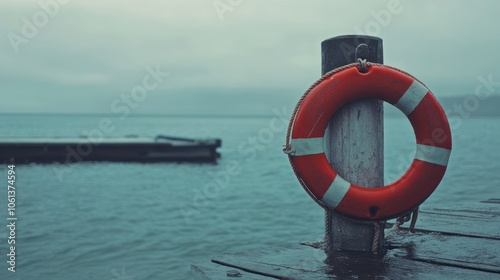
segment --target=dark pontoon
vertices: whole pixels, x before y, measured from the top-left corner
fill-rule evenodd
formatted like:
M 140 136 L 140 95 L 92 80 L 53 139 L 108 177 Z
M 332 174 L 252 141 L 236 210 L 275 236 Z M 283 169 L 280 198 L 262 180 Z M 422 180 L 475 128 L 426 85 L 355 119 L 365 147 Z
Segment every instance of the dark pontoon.
M 76 138 L 0 138 L 0 161 L 6 163 L 49 162 L 59 162 L 70 163 L 84 161 L 119 161 L 152 162 L 175 161 L 211 162 L 220 157 L 216 149 L 221 146 L 221 139 L 193 139 L 164 136 L 160 135 L 154 138 L 131 136 L 118 138 L 91 139 L 86 137 Z

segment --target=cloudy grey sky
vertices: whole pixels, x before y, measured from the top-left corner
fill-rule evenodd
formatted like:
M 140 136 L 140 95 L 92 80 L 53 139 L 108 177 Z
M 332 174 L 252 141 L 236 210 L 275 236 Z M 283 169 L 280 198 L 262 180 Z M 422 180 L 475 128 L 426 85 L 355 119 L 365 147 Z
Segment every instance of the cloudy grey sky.
M 112 113 L 113 103 L 142 83 L 148 72 L 147 67 L 170 73 L 161 77 L 158 87 L 148 90 L 133 112 L 138 113 L 190 114 L 194 113 L 241 114 L 268 114 L 272 108 L 295 103 L 304 90 L 320 76 L 320 44 L 323 39 L 345 34 L 379 35 L 384 41 L 385 63 L 408 71 L 423 81 L 438 97 L 471 94 L 478 83 L 478 76 L 493 75 L 494 80 L 500 80 L 499 53 L 500 42 L 498 16 L 500 1 L 488 0 L 479 1 L 381 0 L 374 1 L 290 0 L 106 0 L 1 0 L 0 5 L 0 93 L 2 97 L 0 112 Z

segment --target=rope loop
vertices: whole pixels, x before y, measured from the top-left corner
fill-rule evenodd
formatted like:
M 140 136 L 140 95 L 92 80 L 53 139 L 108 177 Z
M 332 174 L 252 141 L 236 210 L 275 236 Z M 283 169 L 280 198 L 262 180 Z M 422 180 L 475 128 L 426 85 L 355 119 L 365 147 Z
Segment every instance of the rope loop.
M 419 207 L 416 207 L 406 214 L 398 218 L 397 219 L 390 231 L 393 231 L 401 235 L 406 235 L 408 232 L 415 233 L 415 227 L 418 216 Z M 404 223 L 409 221 L 411 220 L 410 226 L 409 226 L 408 230 L 402 230 L 401 227 Z
M 361 73 L 365 73 L 367 72 L 370 65 L 370 63 L 365 59 L 358 58 L 357 61 L 358 69 Z
M 290 145 L 288 143 L 287 145 L 283 145 L 283 148 L 282 149 L 285 154 L 289 155 L 293 155 L 295 154 L 295 150 L 292 150 Z

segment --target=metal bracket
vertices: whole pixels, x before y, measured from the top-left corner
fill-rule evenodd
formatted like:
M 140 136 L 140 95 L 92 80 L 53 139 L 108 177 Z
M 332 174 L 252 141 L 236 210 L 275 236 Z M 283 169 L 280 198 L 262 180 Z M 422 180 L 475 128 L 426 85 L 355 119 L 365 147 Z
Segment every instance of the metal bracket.
M 369 55 L 369 48 L 367 44 L 360 44 L 356 47 L 355 52 L 355 61 L 357 61 L 359 59 L 368 59 Z
M 368 71 L 367 62 L 367 60 L 369 56 L 369 50 L 368 45 L 364 44 L 360 44 L 356 47 L 355 54 L 355 61 L 360 64 L 359 65 L 358 68 L 360 72 L 365 73 Z

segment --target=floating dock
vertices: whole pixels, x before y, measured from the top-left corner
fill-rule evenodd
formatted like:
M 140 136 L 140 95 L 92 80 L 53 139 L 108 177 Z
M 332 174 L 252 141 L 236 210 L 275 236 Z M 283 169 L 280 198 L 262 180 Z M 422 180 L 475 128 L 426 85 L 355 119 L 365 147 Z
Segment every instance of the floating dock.
M 345 279 L 500 279 L 500 199 L 491 199 L 483 202 L 460 206 L 421 210 L 415 232 L 402 235 L 390 231 L 391 224 L 388 224 L 384 254 L 374 255 L 370 253 L 348 252 L 335 252 L 329 257 L 325 253 L 321 243 L 304 243 L 281 248 L 266 248 L 234 254 L 227 254 L 212 259 L 213 264 L 193 265 L 191 270 L 201 279 L 214 280 L 239 278 L 243 280 L 298 279 L 312 280 Z
M 215 162 L 221 155 L 215 150 L 221 146 L 221 139 L 193 139 L 164 136 L 160 135 L 154 138 L 132 136 L 120 138 L 108 138 L 93 140 L 85 137 L 79 138 L 0 138 L 0 161 L 4 163 L 55 162 L 71 163 L 85 161 L 155 162 L 175 161 L 180 162 Z

